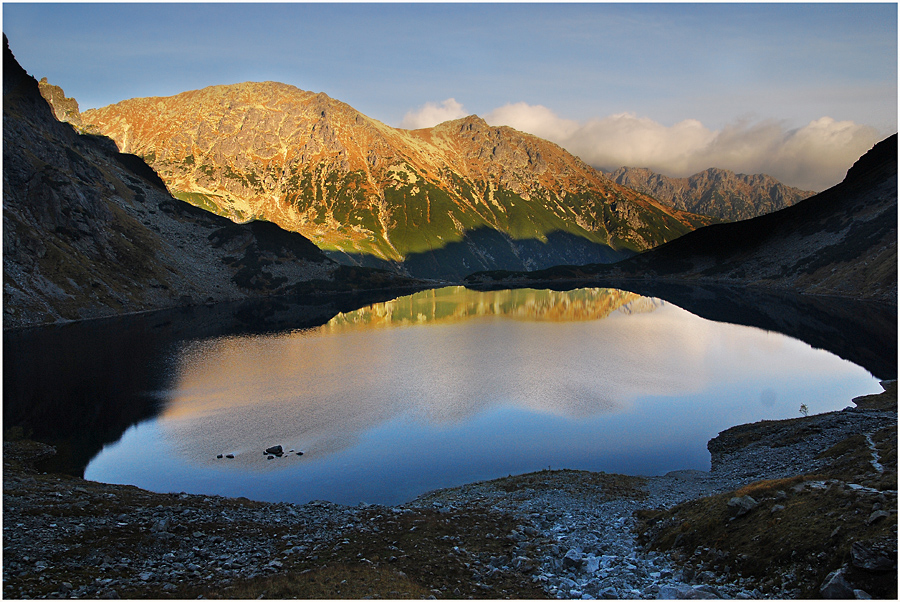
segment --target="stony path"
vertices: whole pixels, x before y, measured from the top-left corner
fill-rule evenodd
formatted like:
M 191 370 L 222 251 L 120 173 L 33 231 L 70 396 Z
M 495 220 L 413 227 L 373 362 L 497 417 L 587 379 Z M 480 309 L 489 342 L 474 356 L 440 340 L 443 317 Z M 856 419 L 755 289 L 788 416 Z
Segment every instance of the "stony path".
M 856 433 L 869 433 L 896 423 L 896 414 L 852 408 L 804 420 L 803 436 L 789 442 L 775 440 L 795 431 L 792 425 L 768 433 L 755 442 L 726 453 L 715 454 L 711 472 L 677 471 L 658 477 L 649 477 L 621 498 L 610 497 L 604 486 L 587 487 L 582 473 L 550 472 L 543 483 L 538 475 L 531 486 L 512 493 L 505 492 L 503 480 L 466 486 L 421 497 L 413 504 L 453 502 L 457 506 L 488 503 L 493 510 L 512 513 L 528 525 L 520 530 L 543 543 L 538 557 L 498 559 L 507 565 L 535 564 L 532 579 L 542 584 L 550 596 L 562 599 L 583 598 L 671 599 L 788 597 L 797 592 L 761 592 L 757 584 L 738 578 L 681 569 L 662 555 L 645 551 L 635 542 L 635 510 L 669 508 L 681 502 L 733 490 L 752 482 L 814 472 L 827 462 L 819 457 L 820 452 Z

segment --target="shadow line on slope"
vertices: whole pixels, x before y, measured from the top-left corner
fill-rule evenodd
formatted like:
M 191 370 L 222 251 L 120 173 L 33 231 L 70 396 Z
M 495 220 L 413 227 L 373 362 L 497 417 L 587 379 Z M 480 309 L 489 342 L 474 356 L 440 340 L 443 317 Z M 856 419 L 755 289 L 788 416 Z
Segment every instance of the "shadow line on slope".
M 411 253 L 401 262 L 385 260 L 367 254 L 338 251 L 325 251 L 329 257 L 343 264 L 379 268 L 405 272 L 414 277 L 459 281 L 471 273 L 484 270 L 504 270 L 527 271 L 544 269 L 558 265 L 598 263 L 607 264 L 622 260 L 635 255 L 631 250 L 617 249 L 564 231 L 555 231 L 548 234 L 546 242 L 536 239 L 515 239 L 505 233 L 489 228 L 479 228 L 466 232 L 461 241 L 453 242 L 427 252 Z

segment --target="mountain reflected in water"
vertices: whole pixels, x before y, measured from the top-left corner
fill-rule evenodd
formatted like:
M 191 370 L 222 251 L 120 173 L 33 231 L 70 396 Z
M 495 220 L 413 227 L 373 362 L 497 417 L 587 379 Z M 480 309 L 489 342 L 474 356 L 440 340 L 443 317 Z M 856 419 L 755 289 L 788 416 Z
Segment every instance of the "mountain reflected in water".
M 652 475 L 680 468 L 708 469 L 707 440 L 734 424 L 796 416 L 801 402 L 813 413 L 844 408 L 852 397 L 881 390 L 867 370 L 789 337 L 753 328 L 707 321 L 665 302 L 614 289 L 475 291 L 450 286 L 339 314 L 322 326 L 270 334 L 214 337 L 182 344 L 172 357 L 173 375 L 158 416 L 131 427 L 115 445 L 107 446 L 86 468 L 85 478 L 135 484 L 149 489 L 241 495 L 262 500 L 396 503 L 435 488 L 554 466 Z M 306 453 L 270 460 L 261 451 L 276 443 Z M 234 460 L 215 457 L 230 452 Z
M 519 320 L 561 322 L 597 320 L 609 316 L 612 312 L 637 313 L 652 311 L 661 304 L 661 300 L 644 297 L 631 292 L 608 288 L 585 288 L 563 291 L 540 289 L 522 289 L 487 291 L 474 291 L 461 286 L 452 286 L 420 292 L 382 303 L 378 303 L 350 312 L 337 315 L 324 326 L 334 333 L 349 328 L 398 326 L 428 323 L 445 323 L 487 316 L 501 316 Z

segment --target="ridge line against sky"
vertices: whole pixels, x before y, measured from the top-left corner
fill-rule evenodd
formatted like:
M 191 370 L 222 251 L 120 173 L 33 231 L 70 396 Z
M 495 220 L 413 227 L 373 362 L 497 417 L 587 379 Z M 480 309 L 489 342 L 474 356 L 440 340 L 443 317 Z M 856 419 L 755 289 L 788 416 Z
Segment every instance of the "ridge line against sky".
M 508 125 L 557 143 L 598 169 L 611 170 L 622 165 L 646 167 L 667 175 L 686 176 L 713 166 L 744 173 L 767 173 L 792 186 L 819 191 L 840 181 L 852 163 L 878 141 L 897 131 L 897 7 L 896 3 L 844 4 L 392 4 L 253 4 L 7 3 L 3 4 L 3 29 L 18 60 L 30 74 L 60 86 L 86 110 L 139 96 L 167 96 L 212 85 L 273 80 L 330 96 L 394 127 L 424 127 L 469 114 L 479 114 L 493 125 Z

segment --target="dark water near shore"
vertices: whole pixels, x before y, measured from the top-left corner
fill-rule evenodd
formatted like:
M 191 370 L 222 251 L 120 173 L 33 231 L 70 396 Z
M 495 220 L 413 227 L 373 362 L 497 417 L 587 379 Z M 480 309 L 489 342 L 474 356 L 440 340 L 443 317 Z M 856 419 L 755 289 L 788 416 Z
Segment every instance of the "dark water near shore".
M 62 464 L 92 480 L 132 484 L 152 490 L 217 494 L 272 501 L 401 502 L 431 489 L 547 468 L 572 468 L 650 475 L 685 468 L 709 469 L 706 441 L 729 426 L 758 420 L 798 417 L 803 403 L 811 414 L 845 408 L 853 397 L 882 390 L 870 371 L 796 339 L 757 328 L 705 320 L 663 300 L 612 289 L 473 291 L 454 286 L 337 313 L 333 309 L 308 307 L 266 330 L 245 327 L 252 317 L 291 314 L 283 307 L 254 308 L 240 328 L 224 328 L 216 315 L 169 316 L 32 332 L 44 344 L 30 345 L 28 335 L 5 336 L 5 347 L 16 352 L 17 361 L 4 357 L 4 423 L 31 426 L 58 419 L 50 439 L 60 447 Z M 261 451 L 274 444 L 303 452 L 269 460 Z M 175 335 L 182 321 L 194 326 Z

